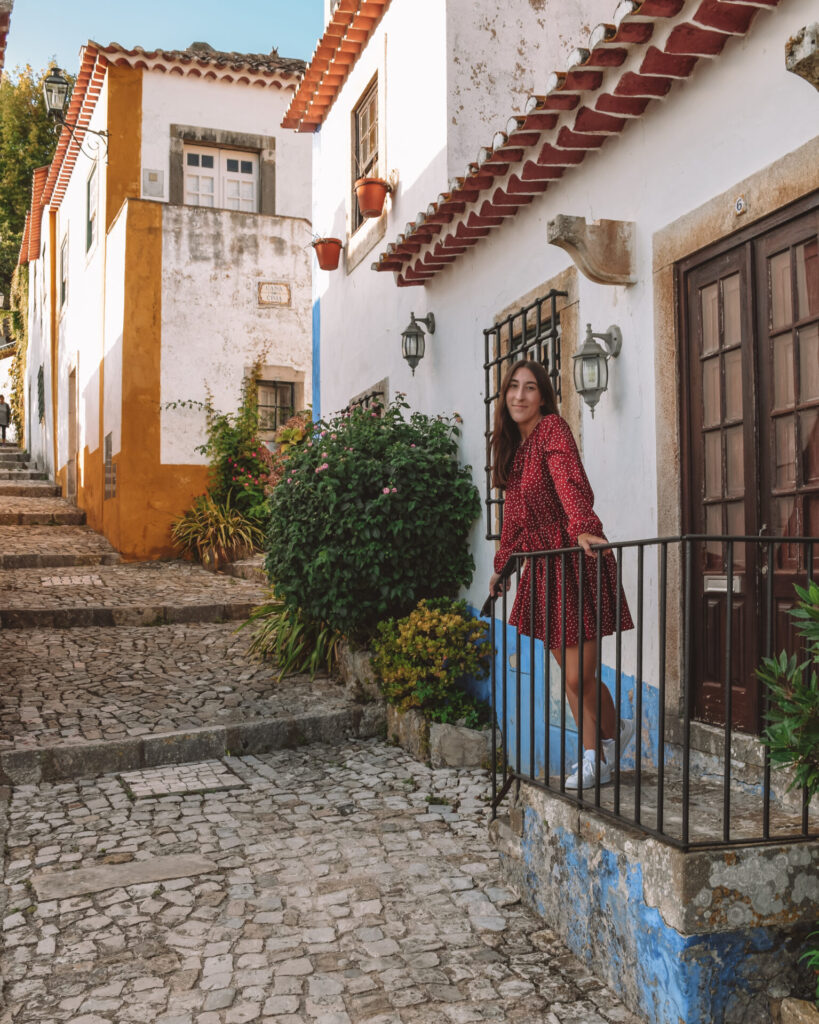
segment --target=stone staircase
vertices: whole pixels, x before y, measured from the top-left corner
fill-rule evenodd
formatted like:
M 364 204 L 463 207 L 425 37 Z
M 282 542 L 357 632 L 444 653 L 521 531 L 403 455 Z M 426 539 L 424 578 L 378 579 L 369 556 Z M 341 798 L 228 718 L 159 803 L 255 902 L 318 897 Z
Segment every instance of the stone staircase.
M 73 778 L 242 753 L 260 753 L 308 742 L 342 743 L 349 736 L 372 736 L 384 731 L 383 709 L 358 703 L 335 679 L 294 677 L 279 682 L 275 667 L 248 657 L 249 631 L 235 631 L 266 595 L 266 583 L 255 559 L 237 568 L 236 575 L 209 572 L 187 561 L 124 563 L 108 541 L 86 525 L 85 513 L 60 497 L 59 487 L 28 467 L 26 454 L 8 446 L 0 450 L 0 522 L 0 653 L 5 669 L 0 695 L 0 786 Z

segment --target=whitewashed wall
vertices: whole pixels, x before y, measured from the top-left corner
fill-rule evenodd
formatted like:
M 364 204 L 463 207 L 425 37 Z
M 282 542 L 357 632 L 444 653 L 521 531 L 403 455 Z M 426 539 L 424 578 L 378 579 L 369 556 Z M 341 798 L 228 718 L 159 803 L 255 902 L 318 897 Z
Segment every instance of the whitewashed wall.
M 491 325 L 497 313 L 571 264 L 565 252 L 546 243 L 546 223 L 558 214 L 636 221 L 639 283 L 629 288 L 600 286 L 579 277 L 579 317 L 599 330 L 618 323 L 624 335 L 622 355 L 611 364 L 611 383 L 593 421 L 584 411 L 583 438 L 585 464 L 597 498 L 596 506 L 612 540 L 652 536 L 657 534 L 657 479 L 655 421 L 654 315 L 650 241 L 656 231 L 813 138 L 817 127 L 815 91 L 784 69 L 785 39 L 816 15 L 813 0 L 794 0 L 772 14 L 761 12 L 747 37 L 732 39 L 716 61 L 701 60 L 691 80 L 675 85 L 666 101 L 653 104 L 647 114 L 561 180 L 423 287 L 397 289 L 391 274 L 371 272 L 369 257 L 348 276 L 342 270 L 317 276 L 315 294 L 321 305 L 322 411 L 340 408 L 358 391 L 386 376 L 392 393 L 405 391 L 413 407 L 431 413 L 459 411 L 465 420 L 462 452 L 483 494 L 484 420 L 483 329 Z M 342 204 L 346 167 L 341 142 L 348 131 L 351 106 L 359 96 L 350 79 L 320 133 L 315 217 Z M 437 181 L 422 196 L 397 194 L 381 249 L 445 187 L 445 164 L 438 159 L 440 139 L 424 147 Z M 426 356 L 413 377 L 400 354 L 400 333 L 412 312 L 436 314 L 436 334 L 428 339 Z M 475 606 L 482 602 L 491 570 L 493 546 L 483 540 L 484 524 L 478 521 L 471 536 L 478 569 L 467 596 Z M 417 77 L 394 73 L 390 62 L 388 120 L 413 104 Z M 395 0 L 382 24 L 383 32 L 413 16 L 416 0 Z M 390 162 L 402 172 L 404 132 L 389 124 Z M 577 38 L 561 40 L 562 50 L 586 42 L 585 25 Z M 633 672 L 632 637 L 627 638 L 624 668 Z M 423 57 L 435 76 L 436 51 L 427 47 Z M 394 33 L 398 52 L 415 40 Z M 408 139 L 416 159 L 424 138 Z M 369 45 L 358 66 L 374 59 Z
M 190 207 L 166 206 L 163 211 L 161 401 L 161 461 L 165 464 L 205 464 L 206 458 L 194 449 L 205 440 L 205 415 L 200 411 L 167 408 L 167 403 L 190 400 L 205 402 L 209 389 L 215 408 L 225 412 L 237 409 L 244 372 L 256 362 L 303 371 L 305 379 L 305 403 L 311 402 L 310 375 L 311 360 L 309 223 L 303 219 L 275 217 Z M 264 282 L 288 282 L 291 293 L 290 307 L 258 305 L 258 284 Z
M 500 4 L 495 0 L 446 0 L 448 167 L 448 177 L 462 175 L 467 164 L 476 159 L 480 146 L 490 146 L 494 132 L 503 129 L 513 112 L 522 112 L 529 95 L 545 92 L 546 79 L 553 70 L 566 67 L 569 53 L 581 41 L 585 42 L 591 29 L 600 22 L 610 20 L 613 10 L 612 0 L 562 0 L 558 3 L 549 3 L 545 0 Z
M 94 136 L 87 136 L 83 151 L 79 154 L 57 215 L 56 243 L 57 285 L 59 290 L 59 253 L 63 239 L 68 236 L 68 276 L 67 299 L 57 317 L 58 351 L 57 367 L 58 411 L 57 438 L 57 468 L 64 466 L 68 459 L 68 381 L 70 372 L 77 371 L 78 413 L 78 482 L 82 482 L 82 454 L 86 446 L 92 453 L 100 447 L 100 368 L 103 352 L 105 285 L 104 277 L 105 253 L 106 165 L 103 152 L 99 152 L 97 179 L 98 190 L 96 239 L 91 248 L 86 250 L 87 183 L 94 161 Z M 98 131 L 106 129 L 108 88 L 106 80 L 91 119 L 90 127 Z
M 230 83 L 173 75 L 157 71 L 144 71 L 143 78 L 142 168 L 163 171 L 164 189 L 162 201 L 168 201 L 170 124 L 182 124 L 219 130 L 274 136 L 276 143 L 276 215 L 311 218 L 309 192 L 311 149 L 310 138 L 280 128 L 280 124 L 293 95 L 291 90 Z
M 125 287 L 125 265 L 128 204 L 124 204 L 111 227 L 107 238 L 105 275 L 106 279 L 104 339 L 104 365 L 103 434 L 112 433 L 112 456 L 121 451 L 122 421 L 122 388 Z
M 50 309 L 50 298 L 44 286 L 45 274 L 49 256 L 49 212 L 47 208 L 42 211 L 40 252 L 37 259 L 28 263 L 29 284 L 28 343 L 26 362 L 25 393 L 27 447 L 33 463 L 39 469 L 53 474 L 53 412 L 51 400 Z M 43 365 L 46 398 L 44 419 L 41 423 L 38 416 L 38 370 Z M 42 258 L 43 242 L 45 242 L 46 256 Z

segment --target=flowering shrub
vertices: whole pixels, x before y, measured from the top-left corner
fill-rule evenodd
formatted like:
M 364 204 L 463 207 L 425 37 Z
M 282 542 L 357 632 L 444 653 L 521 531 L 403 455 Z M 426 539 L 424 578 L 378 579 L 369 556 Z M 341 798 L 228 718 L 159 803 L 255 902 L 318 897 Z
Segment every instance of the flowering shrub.
M 491 651 L 487 639 L 488 623 L 469 615 L 465 602 L 441 599 L 432 601 L 422 600 L 407 617 L 380 623 L 373 647 L 372 663 L 387 701 L 403 710 L 418 708 L 434 721 L 448 722 L 463 719 L 471 726 L 479 724 L 482 709 L 459 685 L 465 676 L 485 678 L 489 670 Z
M 453 596 L 470 581 L 475 566 L 467 546 L 469 530 L 480 511 L 480 499 L 468 469 L 457 463 L 458 421 L 414 413 L 406 419 L 407 405 L 401 398 L 382 412 L 360 408 L 318 425 L 310 440 L 289 452 L 284 480 L 270 494 L 267 571 L 287 606 L 361 641 L 373 635 L 378 621 L 408 613 L 421 597 Z

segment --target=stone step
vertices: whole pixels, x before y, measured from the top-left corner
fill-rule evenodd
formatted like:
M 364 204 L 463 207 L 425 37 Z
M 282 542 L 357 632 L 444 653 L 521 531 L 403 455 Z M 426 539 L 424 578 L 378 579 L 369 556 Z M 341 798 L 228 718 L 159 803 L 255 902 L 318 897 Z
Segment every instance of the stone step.
M 0 465 L 24 463 L 27 463 L 28 459 L 28 453 L 19 451 L 11 452 L 0 447 Z
M 47 480 L 47 474 L 38 470 L 24 469 L 11 469 L 0 467 L 0 480 Z
M 276 667 L 249 656 L 250 630 L 236 630 L 235 623 L 189 623 L 155 627 L 83 628 L 56 631 L 35 629 L 3 630 L 5 658 L 13 652 L 14 668 L 0 689 L 0 784 L 78 777 L 214 756 L 259 753 L 315 741 L 338 743 L 348 736 L 368 737 L 385 734 L 385 714 L 381 703 L 363 703 L 333 677 L 294 674 L 279 681 Z
M 0 494 L 0 525 L 83 525 L 86 521 L 86 513 L 62 498 L 56 497 L 28 497 Z
M 61 493 L 61 486 L 49 481 L 30 481 L 22 483 L 0 480 L 0 504 L 4 496 L 31 497 L 59 497 Z
M 12 569 L 6 571 L 0 591 L 0 625 L 4 628 L 69 628 L 83 626 L 140 626 L 192 622 L 220 622 L 246 619 L 255 606 L 264 600 L 264 589 L 250 582 L 212 573 L 190 563 L 174 562 L 152 562 L 114 565 L 97 565 L 84 572 L 71 571 L 47 574 L 41 569 Z
M 95 531 L 83 526 L 64 526 L 57 528 L 53 526 L 0 526 L 0 569 L 60 567 L 104 565 L 119 564 L 120 557 L 107 540 Z

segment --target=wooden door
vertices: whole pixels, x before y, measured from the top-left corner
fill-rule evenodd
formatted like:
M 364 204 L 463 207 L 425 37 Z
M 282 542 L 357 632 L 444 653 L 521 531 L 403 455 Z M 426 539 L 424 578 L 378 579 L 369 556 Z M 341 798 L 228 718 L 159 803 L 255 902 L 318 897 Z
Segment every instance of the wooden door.
M 746 535 L 757 533 L 757 483 L 754 453 L 755 431 L 753 407 L 754 368 L 749 269 L 746 252 L 741 247 L 703 263 L 687 275 L 687 312 L 690 400 L 690 533 L 712 535 Z M 727 660 L 726 655 L 730 629 L 732 722 L 736 728 L 754 729 L 758 699 L 755 675 L 755 622 L 758 599 L 755 586 L 756 553 L 752 545 L 712 540 L 695 546 L 692 587 L 692 649 L 696 717 L 717 724 L 725 721 Z M 729 602 L 729 579 L 733 591 Z
M 781 537 L 817 537 L 813 569 L 819 568 L 819 211 L 814 210 L 759 238 L 755 243 L 757 314 L 760 375 L 760 437 L 761 511 L 765 533 Z M 794 584 L 806 582 L 808 549 L 803 544 L 785 544 L 775 547 L 772 567 L 765 558 L 762 573 L 773 571 L 773 650 L 797 650 L 797 638 L 789 612 L 794 602 Z

